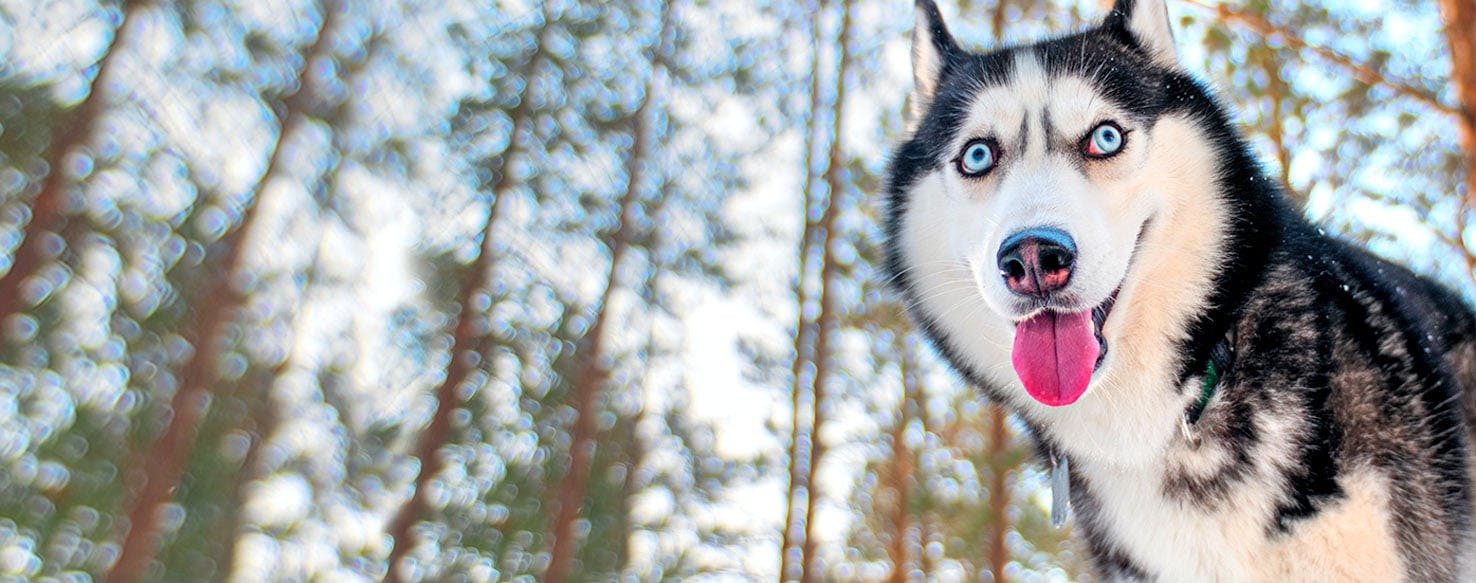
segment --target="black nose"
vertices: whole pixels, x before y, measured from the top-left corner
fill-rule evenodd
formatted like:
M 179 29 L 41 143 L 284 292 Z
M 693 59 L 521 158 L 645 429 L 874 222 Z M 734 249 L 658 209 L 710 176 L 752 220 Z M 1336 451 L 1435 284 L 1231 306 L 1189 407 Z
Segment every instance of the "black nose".
M 1046 296 L 1065 287 L 1069 281 L 1075 261 L 1076 248 L 1072 237 L 1060 229 L 1038 226 L 1009 235 L 1001 245 L 997 258 L 999 271 L 1009 289 L 1016 294 L 1032 296 Z

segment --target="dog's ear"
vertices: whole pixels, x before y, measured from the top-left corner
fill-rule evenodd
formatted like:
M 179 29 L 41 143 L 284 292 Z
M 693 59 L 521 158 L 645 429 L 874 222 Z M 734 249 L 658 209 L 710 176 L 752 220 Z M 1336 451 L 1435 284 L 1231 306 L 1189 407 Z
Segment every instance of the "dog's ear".
M 1123 35 L 1125 39 L 1142 49 L 1155 62 L 1163 66 L 1176 67 L 1178 59 L 1172 30 L 1167 11 L 1166 0 L 1117 0 L 1103 25 L 1107 29 Z
M 949 60 L 955 57 L 958 48 L 946 27 L 934 0 L 917 0 L 915 7 L 915 24 L 912 34 L 912 60 L 914 87 L 910 95 L 906 125 L 909 133 L 915 130 L 934 97 Z

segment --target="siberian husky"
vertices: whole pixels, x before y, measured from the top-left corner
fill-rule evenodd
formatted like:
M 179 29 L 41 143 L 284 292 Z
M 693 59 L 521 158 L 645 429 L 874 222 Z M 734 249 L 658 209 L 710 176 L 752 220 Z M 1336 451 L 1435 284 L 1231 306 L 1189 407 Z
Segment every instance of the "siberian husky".
M 894 153 L 887 178 L 887 268 L 917 324 L 959 375 L 1020 417 L 1049 456 L 1066 467 L 1078 531 L 1099 579 L 1114 581 L 1474 581 L 1471 435 L 1476 398 L 1476 318 L 1457 295 L 1411 272 L 1323 234 L 1286 203 L 1280 185 L 1266 173 L 1220 102 L 1179 64 L 1164 0 L 1119 0 L 1101 25 L 1079 34 L 981 53 L 960 49 L 931 0 L 918 1 L 912 45 L 914 87 L 909 97 L 907 136 Z

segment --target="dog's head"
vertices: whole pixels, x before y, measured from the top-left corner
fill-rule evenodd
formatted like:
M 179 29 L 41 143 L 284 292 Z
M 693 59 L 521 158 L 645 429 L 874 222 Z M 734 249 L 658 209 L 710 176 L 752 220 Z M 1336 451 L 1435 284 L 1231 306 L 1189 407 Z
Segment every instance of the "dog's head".
M 1029 413 L 1057 416 L 1084 397 L 1130 408 L 1134 391 L 1156 391 L 1177 361 L 1168 355 L 1204 302 L 1206 286 L 1221 254 L 1217 241 L 1225 223 L 1217 190 L 1217 141 L 1204 130 L 1206 104 L 1185 103 L 1209 95 L 1180 69 L 1164 0 L 1120 0 L 1101 25 L 1080 34 L 983 53 L 966 52 L 954 41 L 932 0 L 918 1 L 912 49 L 915 86 L 909 98 L 908 136 L 893 157 L 889 180 L 889 267 L 913 313 L 956 367 Z

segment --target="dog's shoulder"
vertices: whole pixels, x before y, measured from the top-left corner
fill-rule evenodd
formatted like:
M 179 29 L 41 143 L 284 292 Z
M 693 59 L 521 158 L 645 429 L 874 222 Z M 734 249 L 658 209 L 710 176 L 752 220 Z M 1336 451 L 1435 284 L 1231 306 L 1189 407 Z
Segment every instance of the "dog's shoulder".
M 1419 274 L 1401 264 L 1381 258 L 1363 247 L 1330 238 L 1329 243 L 1343 262 L 1365 286 L 1377 292 L 1381 301 L 1388 304 L 1404 329 L 1417 334 L 1415 340 L 1439 356 L 1468 398 L 1476 391 L 1476 314 L 1467 300 L 1454 290 L 1427 276 Z

